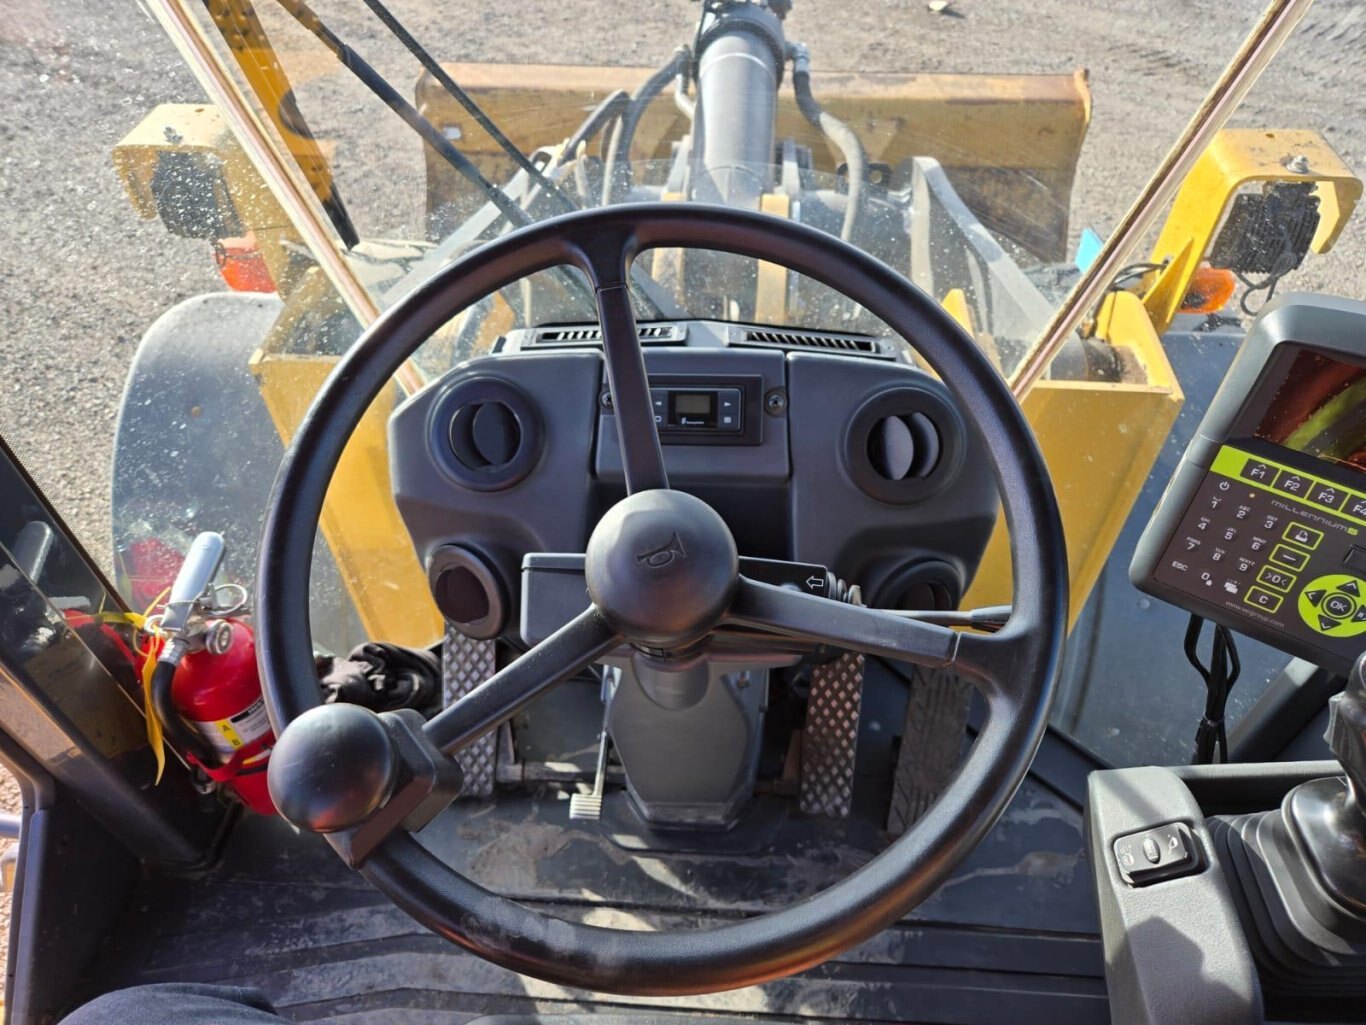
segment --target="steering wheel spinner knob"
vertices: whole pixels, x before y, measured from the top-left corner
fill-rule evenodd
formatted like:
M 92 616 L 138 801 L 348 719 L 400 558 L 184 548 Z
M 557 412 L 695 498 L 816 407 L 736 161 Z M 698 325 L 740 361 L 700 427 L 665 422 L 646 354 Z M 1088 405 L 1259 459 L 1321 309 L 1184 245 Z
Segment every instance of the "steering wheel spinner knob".
M 358 867 L 381 842 L 398 829 L 417 831 L 427 824 L 460 793 L 464 775 L 457 761 L 443 753 L 424 732 L 424 717 L 412 708 L 378 714 L 355 704 L 320 705 L 303 713 L 287 727 L 273 750 L 267 774 L 271 795 L 283 817 L 301 829 L 328 834 L 334 846 L 351 867 Z
M 267 771 L 270 794 L 282 816 L 295 825 L 312 832 L 329 833 L 354 828 L 370 817 L 391 795 L 398 777 L 399 759 L 393 742 L 379 715 L 363 707 L 349 704 L 328 704 L 309 709 L 287 727 L 274 748 Z

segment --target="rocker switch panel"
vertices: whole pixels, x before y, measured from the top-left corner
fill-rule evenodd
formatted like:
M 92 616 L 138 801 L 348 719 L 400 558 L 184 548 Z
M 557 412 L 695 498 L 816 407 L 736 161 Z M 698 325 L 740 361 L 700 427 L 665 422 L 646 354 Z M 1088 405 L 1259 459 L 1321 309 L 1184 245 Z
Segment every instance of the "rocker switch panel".
M 1113 851 L 1120 874 L 1127 884 L 1137 887 L 1199 872 L 1203 868 L 1196 840 L 1187 826 L 1178 821 L 1119 837 L 1113 844 Z

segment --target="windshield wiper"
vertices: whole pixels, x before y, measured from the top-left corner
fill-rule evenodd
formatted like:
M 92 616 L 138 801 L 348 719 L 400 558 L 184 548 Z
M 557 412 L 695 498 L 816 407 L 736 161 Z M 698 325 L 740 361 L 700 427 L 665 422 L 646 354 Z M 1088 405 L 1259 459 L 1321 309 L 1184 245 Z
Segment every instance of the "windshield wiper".
M 381 0 L 362 0 L 365 4 L 445 90 L 454 99 L 473 117 L 478 124 L 528 176 L 562 204 L 565 210 L 578 210 L 578 204 L 555 183 L 544 174 L 526 154 L 511 141 L 473 99 L 454 80 L 431 54 L 398 20 Z
M 261 101 L 268 119 L 277 128 L 290 154 L 309 184 L 347 250 L 353 250 L 360 242 L 359 234 L 341 198 L 329 164 L 297 105 L 292 86 L 275 59 L 263 59 L 262 54 L 274 57 L 275 51 L 250 2 L 229 4 L 213 0 L 202 0 L 203 4 L 252 89 Z
M 280 6 L 317 39 L 380 100 L 411 127 L 456 170 L 479 189 L 513 225 L 520 227 L 533 223 L 533 218 L 512 200 L 494 183 L 485 178 L 473 162 L 453 146 L 449 140 L 396 90 L 387 80 L 329 28 L 304 0 L 277 0 Z
M 329 28 L 304 0 L 277 0 L 280 6 L 317 39 L 378 98 L 412 128 L 456 170 L 483 193 L 503 217 L 516 227 L 524 227 L 534 223 L 534 218 L 494 183 L 485 178 L 476 165 L 462 153 L 426 118 L 413 106 L 374 68 Z M 676 304 L 667 304 L 674 309 L 666 309 L 660 287 L 635 267 L 631 267 L 630 275 L 639 296 L 652 307 L 651 317 L 679 316 Z M 595 297 L 579 278 L 562 268 L 556 269 L 572 293 L 587 303 L 589 310 L 597 310 Z M 569 199 L 562 191 L 557 189 L 557 194 Z M 538 170 L 537 179 L 544 178 Z

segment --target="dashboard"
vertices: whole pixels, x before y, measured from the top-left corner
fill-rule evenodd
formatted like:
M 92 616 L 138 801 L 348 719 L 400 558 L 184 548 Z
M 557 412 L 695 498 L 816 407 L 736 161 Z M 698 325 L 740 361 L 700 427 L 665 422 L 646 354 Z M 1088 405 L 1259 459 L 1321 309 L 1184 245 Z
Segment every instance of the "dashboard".
M 878 607 L 953 608 L 973 577 L 997 516 L 998 494 L 978 440 L 971 435 L 945 386 L 908 360 L 900 341 L 866 335 L 695 321 L 638 324 L 670 485 L 700 497 L 724 516 L 743 556 L 824 566 Z M 510 331 L 490 354 L 461 364 L 398 408 L 389 424 L 393 492 L 443 614 L 470 636 L 517 640 L 523 561 L 532 553 L 581 553 L 598 518 L 626 493 L 597 325 L 561 325 Z

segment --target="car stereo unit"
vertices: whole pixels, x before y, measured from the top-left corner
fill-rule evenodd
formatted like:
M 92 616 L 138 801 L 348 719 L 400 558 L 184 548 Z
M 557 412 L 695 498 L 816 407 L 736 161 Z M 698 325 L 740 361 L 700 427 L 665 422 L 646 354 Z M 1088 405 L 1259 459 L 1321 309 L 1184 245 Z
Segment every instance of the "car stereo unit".
M 1137 548 L 1129 572 L 1139 589 L 1342 675 L 1366 647 L 1366 303 L 1297 294 L 1271 302 L 1260 313 L 1180 463 Z

